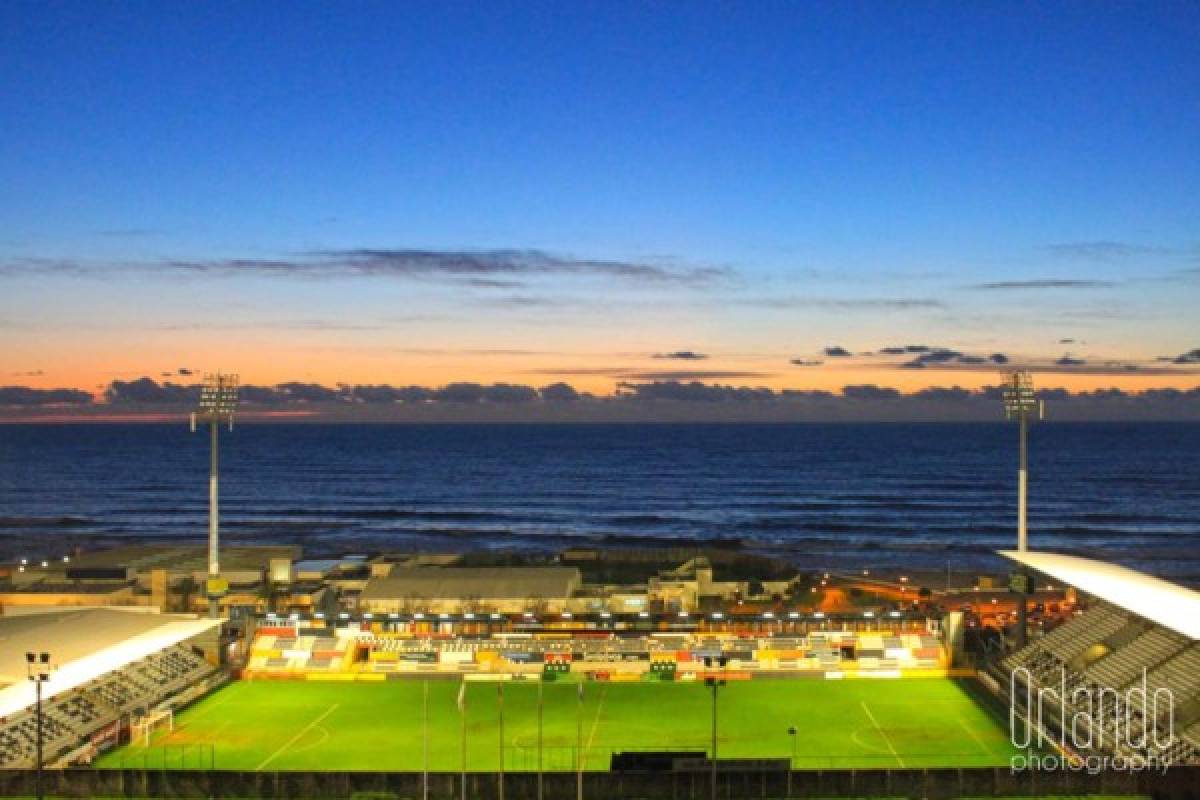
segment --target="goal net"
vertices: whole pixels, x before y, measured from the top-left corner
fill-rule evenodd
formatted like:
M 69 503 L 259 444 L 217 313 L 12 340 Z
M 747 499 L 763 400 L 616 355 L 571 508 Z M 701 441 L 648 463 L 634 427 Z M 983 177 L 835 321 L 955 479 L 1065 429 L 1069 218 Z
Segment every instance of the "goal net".
M 162 729 L 166 729 L 168 733 L 173 732 L 174 728 L 173 717 L 173 711 L 169 709 L 159 709 L 146 714 L 133 720 L 130 729 L 131 736 L 130 740 L 132 744 L 145 746 L 149 746 L 153 735 Z

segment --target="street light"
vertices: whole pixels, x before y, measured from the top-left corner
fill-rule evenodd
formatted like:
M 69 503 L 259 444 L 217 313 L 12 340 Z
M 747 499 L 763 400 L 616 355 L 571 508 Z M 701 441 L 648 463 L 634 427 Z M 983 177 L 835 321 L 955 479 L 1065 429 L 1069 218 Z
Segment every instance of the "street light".
M 238 375 L 217 373 L 206 375 L 202 387 L 198 410 L 191 415 L 192 432 L 196 431 L 198 421 L 210 423 L 211 432 L 209 493 L 209 526 L 208 579 L 205 591 L 209 599 L 209 615 L 213 618 L 218 617 L 219 597 L 225 591 L 219 580 L 218 528 L 218 430 L 221 423 L 227 421 L 232 432 L 234 412 L 238 401 Z
M 1035 396 L 1031 374 L 1025 370 L 1009 373 L 1002 386 L 1003 400 L 1006 418 L 1010 420 L 1016 419 L 1019 425 L 1018 506 L 1017 517 L 1018 536 L 1017 550 L 1024 553 L 1027 549 L 1027 431 L 1029 418 L 1044 419 L 1044 404 Z M 1026 642 L 1027 612 L 1027 599 L 1029 591 L 1029 578 L 1023 568 L 1019 568 L 1011 583 L 1019 595 L 1018 604 L 1017 644 L 1022 648 Z
M 723 674 L 729 659 L 723 655 L 716 657 L 706 656 L 704 660 L 705 668 L 710 671 L 705 678 L 705 685 L 711 688 L 712 695 L 711 764 L 711 800 L 717 800 L 717 773 L 718 743 L 717 732 L 718 728 L 717 705 L 718 689 L 726 685 L 725 677 L 719 677 L 711 672 L 715 664 Z
M 43 777 L 43 730 L 42 685 L 49 680 L 51 669 L 49 652 L 26 652 L 27 670 L 27 676 L 30 681 L 34 682 L 36 695 L 36 794 L 37 800 L 44 800 Z

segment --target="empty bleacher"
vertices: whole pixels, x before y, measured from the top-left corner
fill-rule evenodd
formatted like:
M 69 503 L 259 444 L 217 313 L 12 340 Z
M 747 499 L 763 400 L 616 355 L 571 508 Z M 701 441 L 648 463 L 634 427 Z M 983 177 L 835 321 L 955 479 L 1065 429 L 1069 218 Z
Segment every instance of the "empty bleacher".
M 48 763 L 86 742 L 88 736 L 128 714 L 139 713 L 161 704 L 182 690 L 195 684 L 215 671 L 203 658 L 182 645 L 174 645 L 62 694 L 48 698 L 43 705 L 43 757 Z M 33 766 L 36 760 L 36 715 L 32 709 L 27 709 L 0 721 L 0 768 L 20 768 Z

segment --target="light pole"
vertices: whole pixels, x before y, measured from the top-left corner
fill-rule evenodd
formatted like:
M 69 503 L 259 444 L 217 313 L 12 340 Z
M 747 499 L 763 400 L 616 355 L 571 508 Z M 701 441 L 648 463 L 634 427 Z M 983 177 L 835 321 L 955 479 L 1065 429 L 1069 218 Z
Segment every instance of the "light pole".
M 792 792 L 792 772 L 795 768 L 795 764 L 797 756 L 797 738 L 798 730 L 796 726 L 789 726 L 787 732 L 791 741 L 791 759 L 789 765 L 787 779 L 787 795 L 790 799 Z
M 35 683 L 36 709 L 36 794 L 37 800 L 44 800 L 43 775 L 43 732 L 42 685 L 49 680 L 51 669 L 49 653 L 44 651 L 38 653 L 30 652 L 26 653 L 28 679 Z
M 1009 373 L 1002 385 L 1005 416 L 1010 420 L 1017 420 L 1019 427 L 1019 461 L 1018 470 L 1017 551 L 1024 553 L 1027 549 L 1027 431 L 1029 418 L 1040 419 L 1044 418 L 1044 406 L 1035 396 L 1031 374 L 1025 370 Z M 1027 606 L 1029 590 L 1029 576 L 1022 566 L 1010 582 L 1018 595 L 1017 646 L 1022 647 L 1026 644 L 1027 632 Z
M 224 594 L 225 589 L 219 578 L 219 561 L 218 538 L 219 520 L 218 503 L 219 425 L 226 420 L 232 432 L 233 418 L 238 399 L 238 375 L 218 373 L 207 375 L 202 387 L 198 410 L 191 415 L 192 432 L 196 432 L 197 422 L 209 422 L 211 431 L 209 493 L 208 578 L 205 589 L 209 600 L 209 617 L 218 617 L 220 595 Z
M 711 672 L 714 665 L 718 667 L 723 674 L 727 664 L 727 659 L 724 655 L 716 657 L 705 657 L 705 666 L 710 672 L 705 679 L 705 684 L 711 689 L 712 707 L 711 734 L 711 800 L 716 800 L 717 796 L 718 721 L 718 711 L 717 707 L 718 689 L 726 685 L 726 680 Z

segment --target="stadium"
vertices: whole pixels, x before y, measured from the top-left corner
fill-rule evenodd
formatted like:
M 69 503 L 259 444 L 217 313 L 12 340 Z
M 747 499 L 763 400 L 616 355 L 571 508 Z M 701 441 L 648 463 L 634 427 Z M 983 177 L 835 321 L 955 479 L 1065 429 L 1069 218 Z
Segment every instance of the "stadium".
M 1050 553 L 1005 551 L 1015 568 L 1073 587 L 1074 604 L 1064 620 L 1013 652 L 989 654 L 965 647 L 967 624 L 962 610 L 935 616 L 907 610 L 834 614 L 781 606 L 767 611 L 576 613 L 531 602 L 528 611 L 409 611 L 270 614 L 246 622 L 241 642 L 226 619 L 116 607 L 13 613 L 0 617 L 0 786 L 7 795 L 36 794 L 39 721 L 46 792 L 64 796 L 349 796 L 362 791 L 425 797 L 723 796 L 942 796 L 1110 793 L 1184 797 L 1195 789 L 1200 756 L 1200 593 L 1106 562 Z M 1027 767 L 1071 760 L 1105 766 L 1032 775 Z

